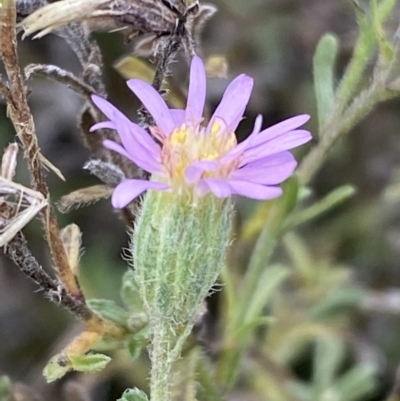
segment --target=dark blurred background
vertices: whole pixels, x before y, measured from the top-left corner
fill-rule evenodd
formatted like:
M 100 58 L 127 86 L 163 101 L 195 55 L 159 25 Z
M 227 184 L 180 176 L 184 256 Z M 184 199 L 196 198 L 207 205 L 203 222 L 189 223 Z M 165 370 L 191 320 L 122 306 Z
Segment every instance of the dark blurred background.
M 393 295 L 394 306 L 375 312 L 368 310 L 357 313 L 352 321 L 352 330 L 368 347 L 381 369 L 379 387 L 374 399 L 380 399 L 390 390 L 400 358 L 400 303 L 396 297 L 400 286 L 400 196 L 396 186 L 400 156 L 400 100 L 394 100 L 379 107 L 348 136 L 337 145 L 312 183 L 313 199 L 317 200 L 338 186 L 349 182 L 358 188 L 357 195 L 343 205 L 300 230 L 312 252 L 351 267 L 355 281 L 369 290 Z M 353 9 L 348 0 L 213 0 L 219 11 L 208 23 L 203 33 L 202 52 L 204 57 L 219 53 L 227 57 L 230 78 L 244 72 L 255 78 L 255 88 L 243 122 L 237 133 L 239 137 L 244 137 L 257 114 L 263 114 L 266 126 L 297 114 L 308 113 L 314 116 L 307 128 L 316 133 L 317 127 L 312 84 L 312 56 L 320 37 L 329 30 L 339 36 L 341 47 L 337 66 L 338 78 L 349 60 L 358 30 Z M 49 303 L 14 265 L 0 257 L 0 372 L 9 375 L 12 380 L 27 383 L 41 394 L 54 395 L 63 389 L 68 392 L 68 379 L 46 386 L 41 371 L 47 362 L 81 327 L 68 312 Z M 64 183 L 49 171 L 47 178 L 54 202 L 72 190 L 98 183 L 96 179 L 81 168 L 90 156 L 78 135 L 77 118 L 84 101 L 63 86 L 40 77 L 29 80 L 32 91 L 30 101 L 43 154 L 60 169 L 66 178 Z M 121 256 L 128 239 L 124 225 L 112 209 L 108 199 L 59 217 L 61 227 L 73 221 L 82 229 L 84 251 L 81 261 L 81 275 L 87 298 L 102 297 L 119 301 L 118 290 L 126 264 Z M 111 101 L 134 119 L 137 105 L 124 80 L 112 65 L 131 50 L 131 45 L 125 45 L 119 33 L 94 34 L 102 50 L 105 66 L 104 77 Z M 21 65 L 36 63 L 56 64 L 79 75 L 80 67 L 74 54 L 61 38 L 51 35 L 39 40 L 24 39 L 19 48 Z M 124 377 L 120 361 L 119 369 L 110 367 L 100 378 L 68 376 L 92 385 L 96 400 L 116 399 L 128 384 L 133 373 Z M 39 222 L 35 220 L 24 230 L 34 253 L 47 271 L 53 270 Z M 4 148 L 13 138 L 14 132 L 6 114 L 5 104 L 0 102 L 0 147 Z M 208 87 L 208 98 L 211 109 L 216 106 L 229 80 L 221 78 L 212 78 Z M 24 161 L 20 156 L 17 181 L 28 184 L 29 180 Z M 391 17 L 388 26 L 390 34 L 394 34 L 400 19 L 397 13 Z M 307 377 L 307 354 L 297 367 L 300 375 Z M 180 66 L 178 80 L 185 88 L 187 80 L 186 70 Z M 140 380 L 146 377 L 146 372 L 139 372 Z M 297 154 L 300 159 L 308 149 Z

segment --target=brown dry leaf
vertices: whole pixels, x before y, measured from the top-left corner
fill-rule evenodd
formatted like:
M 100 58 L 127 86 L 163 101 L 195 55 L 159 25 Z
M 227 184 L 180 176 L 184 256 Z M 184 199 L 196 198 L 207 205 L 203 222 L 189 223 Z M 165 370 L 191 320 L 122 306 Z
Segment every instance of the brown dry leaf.
M 62 197 L 58 203 L 58 208 L 61 213 L 66 213 L 73 209 L 76 209 L 83 205 L 86 205 L 94 203 L 104 198 L 108 198 L 111 194 L 114 189 L 106 185 L 95 185 L 87 188 L 80 189 Z
M 25 31 L 23 37 L 24 38 L 35 32 L 40 32 L 33 38 L 39 38 L 70 22 L 82 21 L 90 17 L 96 10 L 106 3 L 110 3 L 112 0 L 64 0 L 46 5 L 30 15 L 19 24 Z
M 75 224 L 70 224 L 61 230 L 60 234 L 63 245 L 69 262 L 70 268 L 74 275 L 76 276 L 78 275 L 80 254 L 81 250 L 82 234 L 79 227 Z

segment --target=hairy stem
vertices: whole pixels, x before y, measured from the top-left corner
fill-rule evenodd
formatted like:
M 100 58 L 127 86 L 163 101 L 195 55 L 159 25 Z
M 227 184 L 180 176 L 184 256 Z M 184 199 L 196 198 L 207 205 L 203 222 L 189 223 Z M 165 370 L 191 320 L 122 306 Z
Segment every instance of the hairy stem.
M 309 154 L 305 157 L 298 170 L 299 183 L 303 185 L 307 185 L 326 159 L 327 154 L 336 143 L 340 139 L 347 133 L 361 120 L 370 113 L 377 103 L 390 99 L 399 95 L 397 92 L 387 90 L 381 82 L 373 82 L 371 86 L 357 97 L 342 115 L 338 115 L 334 111 L 333 116 L 322 131 L 320 137 L 321 139 L 317 146 L 312 149 Z
M 173 346 L 174 337 L 174 333 L 168 322 L 161 320 L 153 325 L 153 335 L 150 352 L 151 366 L 150 391 L 151 395 L 151 401 L 170 401 L 170 391 L 172 376 L 172 365 L 174 361 L 171 350 Z

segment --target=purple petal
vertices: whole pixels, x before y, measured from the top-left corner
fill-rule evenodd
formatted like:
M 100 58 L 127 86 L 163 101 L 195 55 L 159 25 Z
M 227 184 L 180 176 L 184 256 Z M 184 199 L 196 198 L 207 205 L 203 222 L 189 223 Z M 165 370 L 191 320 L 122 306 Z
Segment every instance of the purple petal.
M 119 111 L 116 107 L 106 100 L 96 95 L 92 95 L 92 100 L 95 105 L 105 114 L 107 118 L 113 122 L 124 121 L 130 121 L 124 114 Z
M 262 124 L 263 119 L 262 115 L 258 115 L 255 121 L 255 122 L 252 133 L 249 136 L 249 137 L 236 146 L 221 159 L 221 163 L 226 163 L 243 153 L 243 152 L 249 145 L 249 143 L 252 137 L 260 132 Z
M 294 157 L 290 152 L 286 151 L 278 153 L 268 156 L 261 158 L 247 164 L 246 167 L 253 168 L 268 168 L 296 161 Z
M 170 135 L 175 128 L 175 124 L 168 107 L 164 100 L 158 92 L 150 85 L 140 80 L 136 79 L 132 79 L 127 82 L 128 86 L 135 94 L 147 109 L 153 117 L 157 126 L 161 129 L 166 136 Z
M 250 97 L 253 86 L 253 79 L 245 74 L 242 74 L 235 78 L 230 84 L 226 90 L 221 101 L 209 123 L 208 130 L 210 131 L 214 122 L 218 119 L 223 120 L 227 126 L 230 132 L 234 132 L 242 118 Z
M 200 181 L 200 188 L 203 193 L 206 186 L 216 196 L 220 198 L 225 198 L 235 194 L 258 200 L 262 200 L 271 199 L 280 196 L 282 193 L 282 189 L 274 186 L 266 186 L 255 183 L 251 183 L 246 181 L 237 180 L 205 179 Z
M 229 184 L 233 193 L 250 198 L 258 200 L 265 200 L 275 198 L 280 196 L 283 192 L 280 187 L 268 186 L 261 185 L 244 181 L 234 180 L 229 180 Z
M 203 179 L 196 186 L 199 191 L 201 195 L 203 195 L 209 192 L 213 192 L 216 197 L 221 198 L 225 198 L 229 197 L 232 193 L 232 191 L 228 183 L 228 181 L 220 179 Z
M 200 179 L 202 174 L 206 171 L 215 171 L 218 167 L 218 163 L 214 161 L 206 160 L 204 161 L 200 161 L 192 164 L 186 168 L 184 173 L 185 175 L 185 179 L 187 183 L 192 184 L 196 182 Z
M 181 109 L 169 109 L 170 113 L 174 121 L 176 127 L 178 127 L 182 126 L 185 121 L 185 110 Z
M 285 152 L 278 155 L 274 155 L 263 159 L 263 163 L 258 162 L 251 163 L 240 169 L 232 173 L 230 177 L 232 180 L 247 181 L 263 185 L 276 185 L 286 180 L 292 174 L 296 167 L 297 163 L 293 156 L 289 152 Z
M 93 125 L 90 129 L 90 132 L 92 132 L 99 129 L 116 129 L 116 128 L 115 124 L 111 121 L 102 121 L 104 122 L 97 123 Z
M 129 160 L 134 161 L 130 155 L 128 153 L 121 145 L 111 140 L 107 140 L 107 139 L 103 141 L 104 148 L 105 147 L 110 150 L 112 150 L 124 156 L 129 159 Z
M 97 106 L 111 121 L 96 124 L 90 129 L 93 130 L 103 128 L 108 128 L 117 129 L 123 145 L 128 152 L 135 151 L 139 145 L 146 151 L 152 153 L 154 157 L 161 152 L 159 147 L 145 130 L 136 124 L 132 123 L 128 118 L 110 103 L 106 100 L 93 94 L 92 99 Z
M 120 124 L 117 128 L 121 138 L 123 144 L 129 153 L 133 153 L 137 152 L 146 153 L 160 163 L 161 159 L 161 148 L 153 139 L 148 133 L 147 131 L 138 125 L 131 122 L 129 124 L 125 123 Z
M 162 191 L 166 191 L 170 189 L 168 185 L 161 183 L 153 181 L 131 179 L 127 179 L 122 181 L 115 189 L 112 195 L 112 204 L 114 208 L 120 209 L 125 207 L 134 199 L 146 190 L 151 189 Z
M 310 116 L 305 114 L 304 115 L 300 115 L 290 118 L 272 126 L 266 129 L 260 133 L 260 136 L 268 137 L 271 139 L 298 128 L 305 124 L 310 118 Z
M 146 154 L 142 154 L 136 151 L 128 153 L 124 147 L 111 140 L 104 140 L 103 145 L 107 148 L 116 152 L 126 157 L 133 162 L 142 169 L 151 173 L 161 173 L 162 171 L 161 164 L 159 163 L 151 157 L 146 157 Z
M 260 132 L 261 126 L 258 131 L 254 128 L 252 133 L 242 142 L 238 146 L 242 151 L 246 148 L 257 146 L 259 142 L 263 141 L 267 138 L 271 140 L 278 136 L 285 134 L 292 130 L 296 129 L 302 125 L 310 119 L 310 115 L 300 115 L 295 117 L 288 119 L 280 123 L 274 125 Z M 257 119 L 255 125 L 257 127 Z
M 188 95 L 186 110 L 186 121 L 194 121 L 192 122 L 197 123 L 202 119 L 204 108 L 206 96 L 206 75 L 204 65 L 201 59 L 196 55 L 192 60 L 190 72 L 190 77 Z
M 266 130 L 260 133 L 256 136 L 255 135 L 247 148 L 248 149 L 250 149 L 255 147 L 262 146 L 267 143 L 272 143 L 275 141 L 279 141 L 284 139 L 282 138 L 287 138 L 292 134 L 296 136 L 303 135 L 308 138 L 308 140 L 312 139 L 311 135 L 309 131 L 303 130 L 291 130 L 291 131 L 279 133 L 275 132 L 273 135 L 269 135 L 265 134 Z
M 97 106 L 111 121 L 102 122 L 94 125 L 91 129 L 91 131 L 102 128 L 106 128 L 117 129 L 123 145 L 128 152 L 134 152 L 140 146 L 146 151 L 150 153 L 155 157 L 160 154 L 160 148 L 143 128 L 133 123 L 122 113 L 110 103 L 106 100 L 93 94 L 92 99 Z
M 270 139 L 268 137 L 262 138 L 261 132 L 259 135 L 243 153 L 244 157 L 240 165 L 243 166 L 251 161 L 284 151 L 297 147 L 311 140 L 312 138 L 310 132 L 303 130 L 295 130 Z M 255 141 L 257 145 L 253 145 Z M 264 140 L 258 140 L 258 138 L 262 139 Z

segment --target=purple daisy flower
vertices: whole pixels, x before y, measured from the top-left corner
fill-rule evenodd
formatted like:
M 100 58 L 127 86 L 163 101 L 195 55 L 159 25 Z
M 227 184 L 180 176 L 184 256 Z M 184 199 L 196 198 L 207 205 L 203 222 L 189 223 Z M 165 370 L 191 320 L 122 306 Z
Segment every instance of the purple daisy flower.
M 227 88 L 220 103 L 208 124 L 203 126 L 203 113 L 206 96 L 206 75 L 203 63 L 199 57 L 194 57 L 191 64 L 189 89 L 186 110 L 169 109 L 163 98 L 152 86 L 140 80 L 132 79 L 126 83 L 153 116 L 156 126 L 150 128 L 151 133 L 158 141 L 160 145 L 140 126 L 132 122 L 109 102 L 97 96 L 92 97 L 94 102 L 109 120 L 92 126 L 92 130 L 104 128 L 117 129 L 123 145 L 109 140 L 104 140 L 104 146 L 125 156 L 141 168 L 152 174 L 151 180 L 125 179 L 114 189 L 112 203 L 115 208 L 123 208 L 139 195 L 149 189 L 161 191 L 174 191 L 200 196 L 212 192 L 216 197 L 225 198 L 235 194 L 259 200 L 275 198 L 282 194 L 282 189 L 278 186 L 292 174 L 297 164 L 293 156 L 288 150 L 308 142 L 312 135 L 306 130 L 297 129 L 309 120 L 309 115 L 300 115 L 289 119 L 262 131 L 262 116 L 257 117 L 253 131 L 247 139 L 237 145 L 235 131 L 241 120 L 249 100 L 253 85 L 253 79 L 243 74 L 235 78 Z

